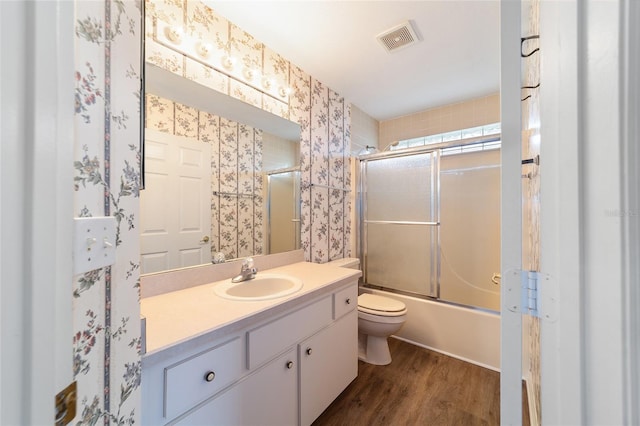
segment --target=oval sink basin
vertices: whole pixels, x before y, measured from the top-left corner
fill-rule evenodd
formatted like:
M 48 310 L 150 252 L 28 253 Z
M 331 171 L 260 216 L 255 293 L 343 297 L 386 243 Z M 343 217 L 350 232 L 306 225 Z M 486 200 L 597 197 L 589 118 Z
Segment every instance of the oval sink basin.
M 254 279 L 237 283 L 232 283 L 230 279 L 213 287 L 217 295 L 224 298 L 234 300 L 255 301 L 273 299 L 286 296 L 294 293 L 302 289 L 303 283 L 300 279 L 286 275 L 278 274 L 264 274 L 258 273 Z

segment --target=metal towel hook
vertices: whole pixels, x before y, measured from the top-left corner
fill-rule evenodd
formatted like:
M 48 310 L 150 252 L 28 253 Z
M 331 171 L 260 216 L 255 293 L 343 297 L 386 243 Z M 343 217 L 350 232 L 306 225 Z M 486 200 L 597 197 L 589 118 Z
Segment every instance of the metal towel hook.
M 538 39 L 539 39 L 539 35 L 531 35 L 533 36 L 523 37 L 521 39 L 521 57 L 528 57 L 532 55 L 540 50 L 539 47 L 536 48 L 530 52 L 525 54 L 523 50 L 524 48 L 524 43 L 529 40 Z

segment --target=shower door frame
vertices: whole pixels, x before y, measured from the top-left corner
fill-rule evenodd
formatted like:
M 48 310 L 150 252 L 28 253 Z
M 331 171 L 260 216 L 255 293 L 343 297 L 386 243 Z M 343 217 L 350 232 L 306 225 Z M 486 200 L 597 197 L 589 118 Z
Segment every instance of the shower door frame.
M 272 191 L 271 176 L 289 173 L 294 173 L 294 189 L 293 193 L 294 219 L 292 219 L 292 225 L 294 228 L 294 250 L 300 249 L 301 245 L 301 221 L 300 217 L 301 211 L 301 202 L 300 191 L 301 185 L 300 166 L 295 166 L 291 167 L 279 169 L 266 172 L 267 180 L 266 214 L 267 218 L 266 234 L 267 233 L 265 246 L 267 254 L 271 254 L 271 239 L 272 229 L 271 189 Z
M 416 297 L 426 297 L 444 303 L 459 305 L 461 304 L 440 299 L 441 257 L 440 220 L 440 161 L 444 149 L 501 141 L 501 133 L 496 135 L 484 136 L 446 142 L 399 150 L 365 155 L 359 157 L 360 165 L 360 176 L 358 188 L 359 224 L 360 237 L 359 241 L 360 257 L 363 274 L 362 278 L 364 285 L 393 291 L 401 294 L 405 294 Z M 431 279 L 428 295 L 389 288 L 369 283 L 367 270 L 368 262 L 367 231 L 367 223 L 382 223 L 408 225 L 425 225 L 435 227 L 436 238 L 431 240 L 431 251 L 435 250 L 435 255 L 431 253 L 431 271 L 436 268 L 436 276 L 435 283 Z M 431 182 L 432 189 L 431 194 L 431 216 L 437 220 L 430 222 L 394 221 L 366 221 L 367 213 L 366 190 L 368 185 L 367 180 L 366 166 L 369 161 L 383 160 L 393 158 L 432 153 L 436 151 L 436 160 L 431 168 L 432 177 Z M 464 305 L 471 309 L 483 309 L 483 308 Z
M 440 190 L 439 179 L 440 149 L 430 146 L 373 154 L 360 157 L 360 183 L 359 187 L 360 221 L 360 231 L 362 236 L 360 240 L 361 258 L 364 283 L 368 285 L 368 250 L 367 243 L 368 223 L 391 225 L 422 225 L 431 227 L 431 244 L 432 252 L 430 256 L 430 271 L 429 294 L 424 294 L 398 290 L 397 291 L 415 296 L 424 296 L 438 299 L 440 292 L 440 207 Z M 434 153 L 430 167 L 431 178 L 430 205 L 430 214 L 432 221 L 372 221 L 366 220 L 367 214 L 366 190 L 367 186 L 366 178 L 367 174 L 366 169 L 368 161 L 376 161 L 409 156 Z M 433 252 L 434 239 L 436 243 L 435 258 Z M 436 268 L 434 281 L 434 267 Z M 435 239 L 433 235 L 435 231 Z

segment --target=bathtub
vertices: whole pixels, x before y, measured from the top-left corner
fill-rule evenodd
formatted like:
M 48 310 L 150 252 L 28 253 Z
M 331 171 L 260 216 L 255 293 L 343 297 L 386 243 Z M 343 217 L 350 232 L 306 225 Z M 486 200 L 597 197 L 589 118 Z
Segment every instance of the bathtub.
M 394 337 L 416 345 L 499 372 L 500 360 L 500 314 L 469 308 L 461 307 L 445 303 L 388 292 L 366 287 L 360 287 L 360 292 L 376 294 L 396 299 L 405 303 L 408 311 L 406 322 L 402 328 Z

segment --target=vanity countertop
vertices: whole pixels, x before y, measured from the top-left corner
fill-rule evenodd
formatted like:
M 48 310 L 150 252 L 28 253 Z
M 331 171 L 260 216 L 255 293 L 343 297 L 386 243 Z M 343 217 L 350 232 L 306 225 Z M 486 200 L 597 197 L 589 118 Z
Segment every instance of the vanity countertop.
M 270 300 L 254 301 L 236 301 L 222 298 L 215 294 L 213 287 L 227 280 L 219 281 L 141 299 L 141 315 L 146 318 L 146 347 L 145 362 L 151 362 L 185 349 L 185 345 L 198 345 L 207 340 L 217 339 L 245 328 L 258 321 L 262 321 L 323 294 L 328 294 L 337 288 L 357 278 L 362 274 L 359 270 L 344 268 L 327 264 L 318 264 L 306 262 L 299 262 L 259 272 L 284 274 L 299 278 L 303 281 L 303 288 L 294 294 Z

